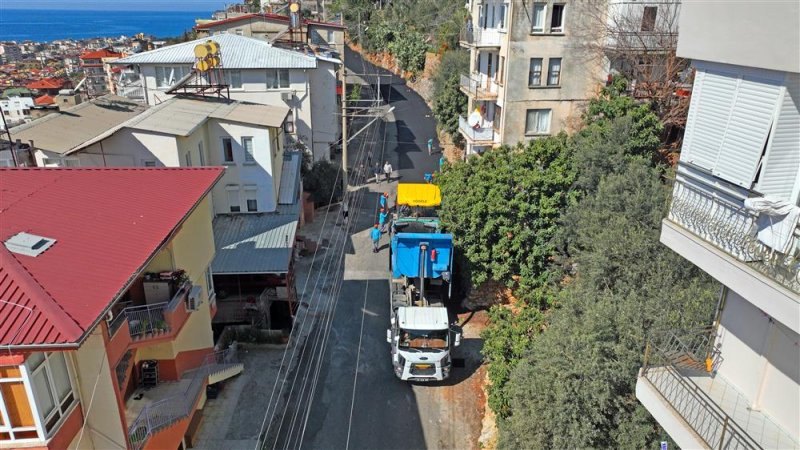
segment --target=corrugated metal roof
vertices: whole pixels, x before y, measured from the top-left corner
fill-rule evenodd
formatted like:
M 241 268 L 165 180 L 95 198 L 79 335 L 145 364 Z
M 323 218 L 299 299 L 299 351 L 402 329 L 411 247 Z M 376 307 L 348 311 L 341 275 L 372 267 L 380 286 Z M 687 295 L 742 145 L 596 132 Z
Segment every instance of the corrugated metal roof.
M 35 147 L 40 149 L 63 154 L 69 153 L 73 149 L 82 147 L 85 143 L 116 127 L 146 110 L 146 106 L 131 101 L 123 97 L 108 95 L 75 106 L 60 112 L 50 114 L 23 125 L 9 129 L 13 140 L 19 139 L 25 143 L 33 141 Z
M 272 105 L 252 104 L 222 99 L 202 98 L 187 98 L 175 97 L 154 107 L 123 124 L 123 127 L 183 136 L 187 136 L 196 128 L 210 118 L 267 127 L 281 127 L 289 111 L 289 107 L 285 105 L 276 106 Z
M 298 200 L 300 185 L 300 172 L 302 157 L 301 152 L 285 152 L 284 157 L 279 190 L 279 204 L 288 205 L 296 203 Z
M 220 44 L 220 48 L 222 67 L 226 69 L 292 68 L 315 68 L 317 63 L 315 58 L 296 51 L 275 47 L 266 41 L 234 34 L 221 34 L 207 38 L 203 38 L 136 54 L 128 57 L 119 59 L 110 63 L 115 65 L 146 64 L 195 64 L 194 47 L 212 39 Z
M 34 168 L 0 169 L 0 241 L 4 242 L 10 237 L 22 231 L 55 239 L 56 243 L 36 257 L 13 254 L 0 245 L 0 346 L 15 346 L 75 343 L 91 328 L 131 279 L 144 269 L 146 263 L 222 175 L 223 168 Z
M 296 203 L 292 205 L 279 205 L 276 213 L 218 215 L 213 223 L 216 252 L 212 265 L 213 274 L 245 274 L 268 273 L 284 273 L 288 272 L 293 250 L 294 242 L 300 214 L 300 204 Z

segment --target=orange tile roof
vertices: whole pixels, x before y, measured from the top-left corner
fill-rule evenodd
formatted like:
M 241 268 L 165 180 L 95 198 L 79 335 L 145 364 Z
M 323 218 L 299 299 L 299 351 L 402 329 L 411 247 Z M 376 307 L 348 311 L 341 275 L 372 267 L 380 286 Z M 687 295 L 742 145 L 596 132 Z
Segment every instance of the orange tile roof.
M 122 57 L 122 53 L 113 52 L 107 49 L 100 49 L 102 50 L 88 51 L 83 52 L 80 56 L 80 59 L 99 59 L 109 57 Z
M 55 104 L 55 100 L 54 97 L 47 95 L 43 95 L 39 97 L 37 97 L 34 101 L 35 105 L 39 105 L 42 106 Z
M 29 89 L 47 90 L 50 89 L 60 89 L 64 87 L 65 82 L 63 79 L 53 78 L 46 78 L 29 83 L 25 86 Z

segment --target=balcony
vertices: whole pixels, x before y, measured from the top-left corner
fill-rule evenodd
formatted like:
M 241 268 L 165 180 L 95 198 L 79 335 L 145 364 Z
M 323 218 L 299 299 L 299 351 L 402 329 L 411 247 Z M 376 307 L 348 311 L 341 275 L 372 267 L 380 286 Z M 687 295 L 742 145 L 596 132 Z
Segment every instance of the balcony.
M 798 448 L 798 442 L 765 413 L 751 409 L 752 403 L 714 370 L 719 359 L 713 348 L 713 329 L 705 328 L 679 335 L 671 332 L 652 337 L 646 347 L 643 366 L 637 379 L 636 396 L 640 401 L 681 447 L 688 448 L 752 449 L 771 448 Z
M 744 199 L 750 197 L 761 197 L 758 193 L 732 185 L 706 174 L 686 163 L 681 163 L 673 192 L 673 197 L 667 220 L 685 230 L 703 243 L 711 246 L 728 259 L 746 267 L 757 276 L 761 275 L 788 292 L 784 296 L 794 298 L 800 291 L 800 256 L 797 246 L 800 233 L 796 227 L 793 235 L 794 242 L 787 254 L 774 250 L 759 239 L 758 215 L 744 207 Z M 716 275 L 713 267 L 705 267 L 694 258 L 688 258 L 702 269 L 743 295 L 750 298 L 743 288 L 740 292 L 723 278 L 723 274 Z M 684 254 L 665 240 L 662 232 L 662 241 L 679 253 Z
M 483 74 L 473 73 L 469 75 L 462 74 L 460 77 L 460 88 L 465 94 L 477 100 L 493 100 L 498 98 L 499 85 L 494 82 L 491 78 Z
M 471 48 L 498 48 L 501 46 L 502 34 L 499 29 L 493 28 L 483 28 L 470 26 L 462 29 L 459 35 L 459 43 L 462 47 Z
M 145 99 L 145 91 L 143 86 L 139 85 L 117 85 L 116 90 L 116 94 L 120 96 L 125 97 L 131 100 L 141 101 Z
M 226 350 L 207 355 L 200 367 L 185 374 L 180 381 L 172 383 L 162 383 L 155 387 L 146 391 L 140 400 L 129 399 L 126 411 L 130 447 L 135 450 L 142 450 L 150 438 L 160 431 L 176 425 L 181 421 L 191 416 L 206 386 L 229 378 L 242 372 L 243 364 L 238 360 L 236 347 L 232 346 Z
M 492 126 L 474 127 L 470 127 L 466 119 L 460 116 L 459 119 L 459 130 L 465 137 L 467 139 L 473 143 L 493 143 L 495 139 L 495 131 Z

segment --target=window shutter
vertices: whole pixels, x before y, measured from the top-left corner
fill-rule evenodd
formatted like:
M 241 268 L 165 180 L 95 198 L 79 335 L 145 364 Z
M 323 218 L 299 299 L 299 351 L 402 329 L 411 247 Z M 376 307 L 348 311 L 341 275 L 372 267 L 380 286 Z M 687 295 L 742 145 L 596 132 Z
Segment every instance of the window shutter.
M 721 144 L 734 100 L 734 95 L 738 81 L 735 74 L 727 74 L 702 70 L 698 68 L 695 79 L 688 117 L 684 145 L 682 151 L 684 160 L 705 169 L 712 170 L 718 158 Z
M 783 95 L 778 117 L 770 139 L 757 189 L 760 193 L 782 199 L 797 204 L 800 191 L 800 75 L 790 74 L 787 79 L 787 88 Z

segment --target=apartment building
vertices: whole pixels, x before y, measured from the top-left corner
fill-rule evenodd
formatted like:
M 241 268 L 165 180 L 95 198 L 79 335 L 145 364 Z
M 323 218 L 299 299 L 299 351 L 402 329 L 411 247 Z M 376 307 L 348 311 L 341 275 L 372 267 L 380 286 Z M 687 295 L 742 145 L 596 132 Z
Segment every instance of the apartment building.
M 0 121 L 0 131 L 5 129 L 4 123 L 9 127 L 11 127 L 23 123 L 25 120 L 30 119 L 30 111 L 34 106 L 35 103 L 33 97 L 21 96 L 12 96 L 14 97 L 0 98 L 0 108 L 4 117 L 4 121 Z
M 800 263 L 798 222 L 800 191 L 800 8 L 795 2 L 747 3 L 730 1 L 725 3 L 687 2 L 681 6 L 678 56 L 691 59 L 696 72 L 687 125 L 669 212 L 662 225 L 661 242 L 722 283 L 716 319 L 701 330 L 675 330 L 652 334 L 636 384 L 636 396 L 681 448 L 800 448 Z
M 302 220 L 301 203 L 300 153 L 285 150 L 287 122 L 290 110 L 286 105 L 274 106 L 192 96 L 177 96 L 150 108 L 119 97 L 107 96 L 11 130 L 12 138 L 31 144 L 36 165 L 46 167 L 178 167 L 225 166 L 225 173 L 211 192 L 216 254 L 212 265 L 213 281 L 219 289 L 219 322 L 244 322 L 248 311 L 246 303 L 250 298 L 261 299 L 264 328 L 283 328 L 291 322 L 290 303 L 294 301 L 293 251 L 297 230 Z
M 109 168 L 31 169 L 0 169 L 4 195 L 0 199 L 0 236 L 2 240 L 0 274 L 0 346 L 0 448 L 99 449 L 180 448 L 192 422 L 198 422 L 205 400 L 205 387 L 241 372 L 244 367 L 234 361 L 234 350 L 215 351 L 211 321 L 216 309 L 209 268 L 214 255 L 210 191 L 223 175 L 222 168 L 162 169 Z
M 337 142 L 340 134 L 336 89 L 336 70 L 339 60 L 277 47 L 263 40 L 232 34 L 221 34 L 213 38 L 220 46 L 221 70 L 224 78 L 217 82 L 227 86 L 222 92 L 222 96 L 235 100 L 268 105 L 289 105 L 290 112 L 288 132 L 308 146 L 316 160 L 330 158 L 330 147 Z M 192 88 L 182 89 L 183 83 L 190 79 L 195 62 L 194 47 L 209 40 L 204 38 L 133 55 L 116 61 L 113 65 L 124 66 L 117 91 L 119 95 L 154 105 L 164 101 L 180 91 L 190 92 Z
M 9 64 L 21 60 L 23 56 L 23 54 L 20 48 L 16 43 L 12 42 L 4 42 L 0 44 L 0 60 L 4 64 Z
M 86 89 L 90 96 L 100 96 L 110 92 L 111 70 L 109 63 L 125 56 L 109 48 L 106 49 L 94 50 L 84 52 L 79 56 L 80 62 L 80 66 L 86 78 Z
M 471 0 L 467 5 L 471 16 L 460 36 L 460 45 L 470 50 L 470 73 L 461 75 L 460 88 L 469 98 L 467 117 L 460 117 L 459 128 L 466 141 L 467 154 L 480 153 L 499 144 L 513 145 L 518 142 L 575 130 L 586 102 L 596 95 L 612 72 L 637 73 L 628 67 L 633 59 L 635 66 L 652 65 L 659 60 L 653 56 L 674 49 L 676 27 L 671 19 L 679 8 L 678 0 L 650 1 L 615 0 L 591 2 L 568 0 L 521 2 L 502 0 Z M 632 52 L 638 54 L 641 58 L 631 57 Z

